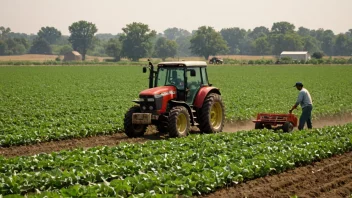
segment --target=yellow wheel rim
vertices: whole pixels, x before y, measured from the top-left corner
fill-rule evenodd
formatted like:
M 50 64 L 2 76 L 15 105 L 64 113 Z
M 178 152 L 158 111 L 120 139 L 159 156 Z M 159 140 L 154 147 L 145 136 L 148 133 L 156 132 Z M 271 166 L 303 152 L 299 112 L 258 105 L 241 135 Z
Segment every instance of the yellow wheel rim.
M 177 118 L 177 124 L 176 122 L 177 129 L 179 133 L 185 133 L 185 132 L 187 128 L 187 119 L 185 114 L 181 113 L 180 113 Z
M 223 114 L 222 111 L 223 111 L 220 103 L 218 102 L 216 102 L 216 104 L 215 102 L 211 108 L 210 115 L 210 119 L 212 127 L 216 130 L 220 128 L 222 123 L 223 118 Z

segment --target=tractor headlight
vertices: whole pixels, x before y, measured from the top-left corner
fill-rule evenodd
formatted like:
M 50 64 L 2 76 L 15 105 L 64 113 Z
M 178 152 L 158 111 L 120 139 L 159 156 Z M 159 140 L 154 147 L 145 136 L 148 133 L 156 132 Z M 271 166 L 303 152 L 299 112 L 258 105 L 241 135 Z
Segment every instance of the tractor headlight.
M 144 102 L 144 98 L 139 98 L 139 100 L 140 102 Z
M 147 101 L 150 102 L 154 102 L 156 100 L 153 98 L 148 98 Z
M 142 109 L 145 110 L 147 109 L 146 106 L 142 106 Z
M 154 96 L 157 100 L 157 98 L 161 98 L 163 96 L 160 94 Z
M 153 106 L 149 106 L 149 110 L 153 110 L 154 109 Z

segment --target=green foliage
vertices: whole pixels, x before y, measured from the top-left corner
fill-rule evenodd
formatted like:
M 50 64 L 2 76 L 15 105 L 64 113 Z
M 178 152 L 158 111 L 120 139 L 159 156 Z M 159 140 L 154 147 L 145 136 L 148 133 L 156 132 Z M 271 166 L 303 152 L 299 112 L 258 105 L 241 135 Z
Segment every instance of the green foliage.
M 143 197 L 172 197 L 176 195 L 192 196 L 209 193 L 219 188 L 257 178 L 279 173 L 326 158 L 352 150 L 352 123 L 340 126 L 328 127 L 311 131 L 298 131 L 291 133 L 277 133 L 267 130 L 255 130 L 232 133 L 225 133 L 205 135 L 192 135 L 184 138 L 172 139 L 165 141 L 150 141 L 143 144 L 124 144 L 114 147 L 98 147 L 68 151 L 54 152 L 50 154 L 40 154 L 28 157 L 0 158 L 0 190 L 1 195 L 21 194 L 30 197 L 130 197 L 138 196 Z
M 65 45 L 61 47 L 59 53 L 61 55 L 63 55 L 74 50 L 73 49 L 70 45 Z
M 122 29 L 124 33 L 124 34 L 119 37 L 119 38 L 122 43 L 122 51 L 123 55 L 134 61 L 138 61 L 139 59 L 147 56 L 148 52 L 150 52 L 152 48 L 152 46 L 151 39 L 156 36 L 156 32 L 154 30 L 150 30 L 148 25 L 141 23 L 134 22 L 131 24 L 127 24 L 125 28 Z
M 227 53 L 228 49 L 228 47 L 226 41 L 222 38 L 221 34 L 217 32 L 211 27 L 210 27 L 203 26 L 198 28 L 198 29 L 195 33 L 190 41 L 191 43 L 190 50 L 191 48 L 192 53 L 202 56 L 207 60 L 208 60 L 209 56 L 212 55 L 216 55 L 220 53 Z
M 39 38 L 41 38 L 45 40 L 50 44 L 55 44 L 57 40 L 61 37 L 61 32 L 55 28 L 53 27 L 42 27 L 37 34 Z
M 222 29 L 220 32 L 224 40 L 226 41 L 229 48 L 229 53 L 232 54 L 239 54 L 241 50 L 240 51 L 241 46 L 241 42 L 245 39 L 246 35 L 246 30 L 238 28 L 225 28 L 227 29 Z
M 114 57 L 115 61 L 120 61 L 122 52 L 122 46 L 121 42 L 117 39 L 110 39 L 105 47 L 106 54 L 109 56 Z
M 254 54 L 267 55 L 273 54 L 272 53 L 272 51 L 271 46 L 269 42 L 267 37 L 266 36 L 262 36 L 253 41 L 252 46 L 252 52 L 254 52 Z
M 278 22 L 274 23 L 271 29 L 271 32 L 274 34 L 289 34 L 294 32 L 295 26 L 292 24 L 288 22 Z
M 48 42 L 44 39 L 40 37 L 36 38 L 38 39 L 35 39 L 29 51 L 30 54 L 52 54 L 52 50 L 51 47 Z
M 187 37 L 191 36 L 191 33 L 189 31 L 179 28 L 173 27 L 175 28 L 169 28 L 164 31 L 164 33 L 165 37 L 169 40 L 176 40 L 180 37 Z
M 94 34 L 98 31 L 95 25 L 95 24 L 85 21 L 78 21 L 69 26 L 69 30 L 71 34 L 68 40 L 71 43 L 74 50 L 80 52 L 82 55 L 82 60 L 85 60 L 85 57 L 88 50 L 89 49 L 93 47 L 93 42 Z
M 324 53 L 322 52 L 314 52 L 312 56 L 313 58 L 318 59 L 322 59 L 324 55 Z
M 122 130 L 124 114 L 132 104 L 131 100 L 138 98 L 138 93 L 148 87 L 146 75 L 142 73 L 140 66 L 132 67 L 129 62 L 122 63 L 130 66 L 112 67 L 100 67 L 96 66 L 82 67 L 0 67 L 0 102 L 0 146 L 6 146 L 26 144 L 79 137 L 93 136 L 101 134 L 111 134 Z M 352 68 L 343 66 L 321 66 L 317 67 L 304 65 L 293 67 L 272 66 L 268 67 L 257 66 L 243 67 L 230 67 L 224 66 L 208 67 L 208 74 L 210 82 L 221 89 L 222 95 L 226 108 L 226 118 L 228 122 L 251 119 L 259 112 L 275 112 L 279 113 L 286 112 L 295 101 L 298 93 L 294 88 L 288 89 L 296 81 L 302 81 L 310 92 L 314 102 L 314 117 L 338 114 L 346 112 L 352 112 L 352 86 L 339 86 L 342 84 L 349 85 L 352 74 Z M 48 61 L 44 64 L 62 65 L 66 63 L 55 61 Z M 111 63 L 103 62 L 98 63 L 87 62 L 92 65 L 108 65 Z M 80 62 L 70 62 L 71 65 L 80 65 Z M 254 64 L 261 63 L 265 60 L 257 60 Z M 33 62 L 29 65 L 38 64 L 44 63 L 39 62 Z M 146 62 L 138 62 L 139 65 L 146 65 Z M 326 87 L 334 87 L 334 89 L 326 89 Z M 300 110 L 294 113 L 300 114 Z
M 165 39 L 167 38 L 161 37 L 157 40 L 157 41 L 154 48 L 154 52 L 156 56 L 156 57 L 161 58 L 164 62 L 167 57 L 175 57 L 176 53 L 177 55 L 177 50 L 178 46 L 176 42 L 177 41 L 169 40 Z

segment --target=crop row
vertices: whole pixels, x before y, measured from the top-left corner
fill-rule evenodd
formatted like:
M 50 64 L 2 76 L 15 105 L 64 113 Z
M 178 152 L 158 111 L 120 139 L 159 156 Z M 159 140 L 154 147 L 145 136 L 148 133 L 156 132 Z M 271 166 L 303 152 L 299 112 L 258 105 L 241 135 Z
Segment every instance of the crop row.
M 115 133 L 123 129 L 123 118 L 126 111 L 133 103 L 129 102 L 138 96 L 139 91 L 148 88 L 147 75 L 141 72 L 141 67 L 125 66 L 118 67 L 106 66 L 45 67 L 44 67 L 0 67 L 0 147 L 35 143 L 48 141 Z M 314 107 L 313 116 L 322 116 L 352 112 L 352 88 L 351 83 L 352 67 L 344 66 L 250 66 L 243 67 L 215 66 L 208 68 L 210 82 L 220 88 L 226 108 L 226 118 L 228 122 L 252 119 L 259 112 L 287 112 L 295 101 L 298 93 L 292 86 L 297 81 L 302 81 L 313 97 Z
M 184 138 L 165 141 L 153 141 L 142 144 L 125 144 L 115 147 L 98 147 L 85 150 L 79 149 L 72 151 L 63 151 L 56 153 L 35 155 L 30 157 L 0 158 L 0 193 L 4 195 L 24 195 L 40 197 L 67 196 L 79 197 L 84 196 L 124 196 L 141 195 L 145 196 L 154 194 L 173 195 L 178 194 L 191 195 L 208 193 L 224 186 L 267 175 L 281 172 L 294 167 L 337 154 L 352 150 L 352 123 L 343 126 L 331 127 L 309 131 L 299 131 L 292 133 L 276 133 L 268 130 L 231 133 L 223 133 L 211 135 L 194 135 Z

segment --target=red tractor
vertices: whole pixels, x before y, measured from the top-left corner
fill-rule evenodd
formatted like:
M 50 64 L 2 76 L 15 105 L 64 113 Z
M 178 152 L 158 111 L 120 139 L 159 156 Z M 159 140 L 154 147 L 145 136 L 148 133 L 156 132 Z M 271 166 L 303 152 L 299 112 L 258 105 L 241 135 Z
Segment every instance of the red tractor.
M 129 109 L 124 118 L 124 128 L 125 132 L 128 137 L 138 137 L 143 136 L 146 131 L 148 125 L 155 125 L 160 133 L 168 133 L 170 137 L 183 137 L 189 134 L 191 126 L 197 126 L 201 132 L 210 133 L 221 132 L 223 128 L 225 115 L 224 105 L 221 98 L 220 90 L 209 83 L 208 79 L 206 62 L 200 61 L 164 62 L 159 63 L 155 72 L 153 64 L 149 60 L 149 89 L 139 92 L 139 99 L 134 101 L 137 105 Z M 147 73 L 147 67 L 143 67 L 143 72 Z

